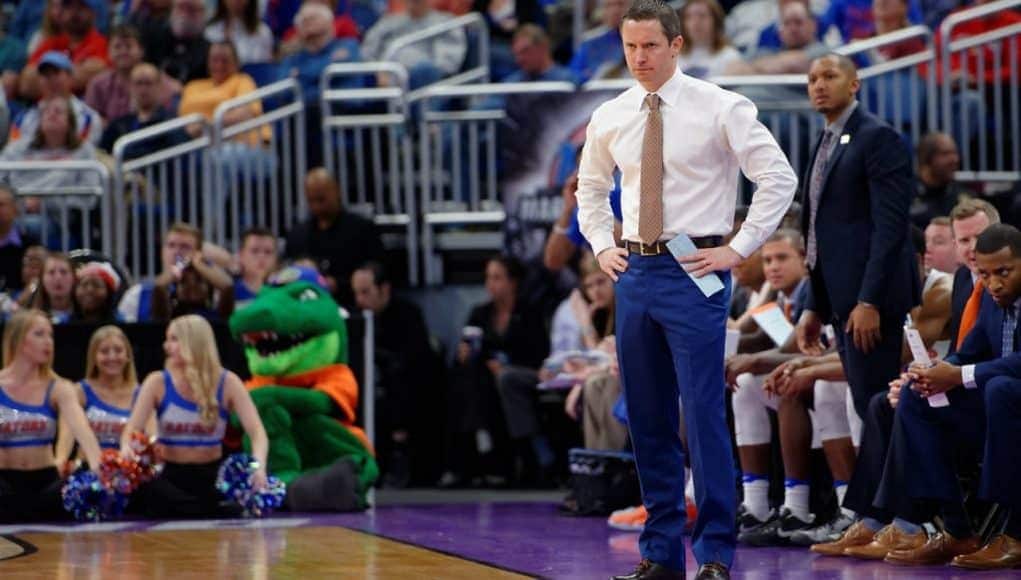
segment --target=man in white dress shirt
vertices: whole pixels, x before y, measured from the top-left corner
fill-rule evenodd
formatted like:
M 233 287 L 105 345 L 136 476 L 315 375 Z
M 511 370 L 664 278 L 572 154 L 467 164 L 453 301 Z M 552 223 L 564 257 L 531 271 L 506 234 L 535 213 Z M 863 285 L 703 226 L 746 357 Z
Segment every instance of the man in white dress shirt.
M 684 452 L 678 433 L 678 394 L 684 410 L 699 514 L 692 531 L 692 548 L 700 566 L 696 578 L 728 578 L 735 547 L 736 484 L 730 436 L 724 414 L 724 342 L 731 281 L 729 270 L 761 245 L 777 226 L 792 200 L 798 179 L 770 132 L 757 119 L 757 108 L 744 97 L 682 74 L 676 66 L 683 41 L 676 12 L 659 0 L 636 0 L 624 17 L 621 31 L 627 65 L 638 84 L 597 108 L 589 122 L 579 173 L 578 201 L 581 230 L 590 243 L 603 270 L 617 282 L 616 328 L 620 368 L 630 419 L 629 424 L 648 520 L 640 538 L 641 564 L 624 580 L 684 578 Z M 745 222 L 727 246 L 721 245 L 733 222 L 739 169 L 758 186 Z M 622 171 L 623 246 L 613 244 L 613 217 L 608 198 L 615 166 Z M 666 241 L 685 233 L 699 250 L 679 261 L 668 252 Z M 683 270 L 698 278 L 716 272 L 725 287 L 707 298 Z

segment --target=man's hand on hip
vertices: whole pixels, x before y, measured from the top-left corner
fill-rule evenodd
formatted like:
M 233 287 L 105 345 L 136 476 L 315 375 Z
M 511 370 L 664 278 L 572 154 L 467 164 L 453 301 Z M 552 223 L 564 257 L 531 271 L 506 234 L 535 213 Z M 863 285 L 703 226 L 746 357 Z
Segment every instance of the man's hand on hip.
M 602 271 L 605 273 L 616 283 L 619 279 L 618 273 L 622 273 L 627 270 L 628 264 L 627 259 L 628 251 L 623 248 L 612 247 L 604 250 L 598 254 L 597 260 Z
M 867 354 L 877 347 L 881 339 L 880 330 L 880 317 L 878 309 L 871 305 L 860 303 L 851 311 L 847 324 L 844 329 L 846 333 L 851 335 L 855 347 L 863 353 Z
M 808 310 L 802 313 L 796 329 L 796 335 L 798 348 L 803 354 L 811 356 L 820 356 L 823 351 L 821 340 L 822 325 L 821 321 L 816 313 Z
M 696 278 L 700 278 L 710 273 L 717 271 L 729 270 L 742 261 L 743 257 L 729 246 L 725 245 L 720 247 L 700 249 L 693 254 L 679 258 L 678 261 L 683 265 L 684 269 Z

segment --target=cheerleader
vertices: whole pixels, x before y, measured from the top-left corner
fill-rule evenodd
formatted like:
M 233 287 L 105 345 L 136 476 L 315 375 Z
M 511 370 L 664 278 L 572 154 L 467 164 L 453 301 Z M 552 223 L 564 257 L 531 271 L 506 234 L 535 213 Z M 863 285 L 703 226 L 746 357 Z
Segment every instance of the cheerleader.
M 16 522 L 61 519 L 67 516 L 62 507 L 60 493 L 61 482 L 55 463 L 53 448 L 59 420 L 64 422 L 78 443 L 93 471 L 99 467 L 100 449 L 70 382 L 58 377 L 52 370 L 54 347 L 52 326 L 47 316 L 38 310 L 23 310 L 13 315 L 6 324 L 3 335 L 3 367 L 0 371 L 0 522 Z
M 222 367 L 211 326 L 199 315 L 186 315 L 173 320 L 167 328 L 164 346 L 166 361 L 164 371 L 151 373 L 143 383 L 122 438 L 121 454 L 130 455 L 130 433 L 141 430 L 155 411 L 159 450 L 165 462 L 163 470 L 157 479 L 140 487 L 132 501 L 149 517 L 198 517 L 219 515 L 220 498 L 215 483 L 222 457 L 222 441 L 230 412 L 236 413 L 252 442 L 252 453 L 259 465 L 251 480 L 253 487 L 260 490 L 266 487 L 266 461 L 268 442 L 264 428 L 248 392 L 238 376 Z
M 77 397 L 85 411 L 90 426 L 102 449 L 119 449 L 122 433 L 130 415 L 131 407 L 139 390 L 132 349 L 128 339 L 121 329 L 111 324 L 99 328 L 91 336 L 87 352 L 85 378 L 76 385 Z M 62 428 L 58 440 L 57 449 L 58 465 L 62 465 L 71 452 L 71 442 L 68 430 Z M 145 432 L 152 433 L 156 430 L 151 421 Z

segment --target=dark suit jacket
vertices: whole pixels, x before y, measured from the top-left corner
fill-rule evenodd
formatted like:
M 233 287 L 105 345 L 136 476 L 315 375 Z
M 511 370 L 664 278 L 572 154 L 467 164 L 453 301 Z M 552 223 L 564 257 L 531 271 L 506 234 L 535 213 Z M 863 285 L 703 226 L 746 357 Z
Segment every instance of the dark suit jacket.
M 915 191 L 911 156 L 905 143 L 894 129 L 859 106 L 847 120 L 842 134 L 833 145 L 822 187 L 816 219 L 817 263 L 812 273 L 813 292 L 806 307 L 828 320 L 834 317 L 845 320 L 860 300 L 877 306 L 884 317 L 890 317 L 899 324 L 910 309 L 920 303 L 921 283 L 909 233 L 909 209 Z M 808 192 L 815 152 L 802 181 L 802 232 L 807 236 L 811 205 Z
M 970 271 L 966 266 L 962 266 L 957 269 L 954 275 L 951 300 L 950 337 L 950 346 L 949 353 L 955 352 L 962 315 L 968 300 L 974 287 Z
M 959 351 L 947 357 L 947 362 L 957 365 L 975 364 L 975 381 L 980 389 L 991 379 L 997 376 L 1006 375 L 1017 378 L 1021 376 L 1021 353 L 1015 353 L 1002 358 L 1002 329 L 1004 310 L 988 294 L 984 292 L 978 319 L 974 327 L 966 337 Z M 1021 328 L 1020 323 L 1014 334 L 1015 349 L 1019 345 L 1018 333 Z

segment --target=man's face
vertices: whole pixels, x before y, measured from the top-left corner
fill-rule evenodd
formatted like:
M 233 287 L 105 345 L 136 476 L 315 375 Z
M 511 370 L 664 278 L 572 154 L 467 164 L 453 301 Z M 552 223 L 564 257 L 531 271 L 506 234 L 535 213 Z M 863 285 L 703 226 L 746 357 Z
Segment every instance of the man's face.
M 948 273 L 954 273 L 960 264 L 951 227 L 945 225 L 931 224 L 925 228 L 925 247 L 924 264 L 926 269 L 934 269 Z
M 117 36 L 111 39 L 109 46 L 109 52 L 110 58 L 118 71 L 126 72 L 131 71 L 134 66 L 143 60 L 143 51 L 139 42 L 133 38 Z
M 814 60 L 809 71 L 808 86 L 809 97 L 815 110 L 825 115 L 836 112 L 843 111 L 851 102 L 860 85 L 856 75 L 852 74 L 841 67 L 837 59 L 830 57 L 825 57 Z
M 4 191 L 0 191 L 0 227 L 7 228 L 14 224 L 14 222 L 17 216 L 17 207 L 13 196 L 8 192 Z
M 331 219 L 339 213 L 340 207 L 339 194 L 330 184 L 320 180 L 310 180 L 306 184 L 306 199 L 311 215 L 318 219 Z
M 816 28 L 816 21 L 805 5 L 799 2 L 789 2 L 782 7 L 780 17 L 779 35 L 784 49 L 793 50 L 801 49 L 815 42 Z
M 169 270 L 178 260 L 189 260 L 199 250 L 198 241 L 195 237 L 189 234 L 181 232 L 169 232 L 164 241 L 161 256 L 164 269 Z
M 872 5 L 873 19 L 878 22 L 900 23 L 906 21 L 908 9 L 905 0 L 873 0 Z
M 642 20 L 638 21 L 629 19 L 623 22 L 621 32 L 626 62 L 633 77 L 644 87 L 650 90 L 656 90 L 673 75 L 677 67 L 677 60 L 683 41 L 679 35 L 673 41 L 669 41 L 659 20 Z
M 205 7 L 202 0 L 174 0 L 171 11 L 170 20 L 171 28 L 175 37 L 180 38 L 191 38 L 201 34 L 205 25 Z
M 239 260 L 242 270 L 246 275 L 250 273 L 258 274 L 265 278 L 276 266 L 276 242 L 274 238 L 269 236 L 249 235 L 245 239 L 239 254 Z
M 351 283 L 354 294 L 355 301 L 359 309 L 372 311 L 377 315 L 386 307 L 389 296 L 386 288 L 375 284 L 373 274 L 367 270 L 358 270 L 353 273 Z
M 945 185 L 953 181 L 955 172 L 960 168 L 960 159 L 957 147 L 954 141 L 949 136 L 942 136 L 937 139 L 935 149 L 928 165 L 930 177 L 934 181 L 933 185 Z
M 151 111 L 157 107 L 159 99 L 159 90 L 160 80 L 159 73 L 155 68 L 147 67 L 142 67 L 133 70 L 130 79 L 131 98 L 136 110 L 147 111 Z
M 67 32 L 73 36 L 83 36 L 89 32 L 93 25 L 94 15 L 91 9 L 82 0 L 64 0 L 61 13 L 61 21 Z
M 515 61 L 518 67 L 525 73 L 533 76 L 541 74 L 544 70 L 547 63 L 548 47 L 541 43 L 535 43 L 531 39 L 524 37 L 517 37 L 512 44 L 512 50 Z
M 973 274 L 977 274 L 977 264 L 975 250 L 976 238 L 991 224 L 988 216 L 982 211 L 972 216 L 952 221 L 952 225 L 958 260 L 969 268 Z
M 766 279 L 774 289 L 783 290 L 789 294 L 805 275 L 804 257 L 788 240 L 779 240 L 765 243 L 762 247 L 762 257 L 763 271 Z
M 1021 297 L 1021 258 L 1014 256 L 1009 246 L 990 254 L 977 253 L 977 266 L 979 278 L 983 281 L 991 297 L 1002 307 L 1007 307 L 1011 305 Z
M 40 90 L 42 98 L 59 97 L 69 97 L 71 94 L 71 74 L 67 71 L 50 66 L 45 66 L 40 72 Z

